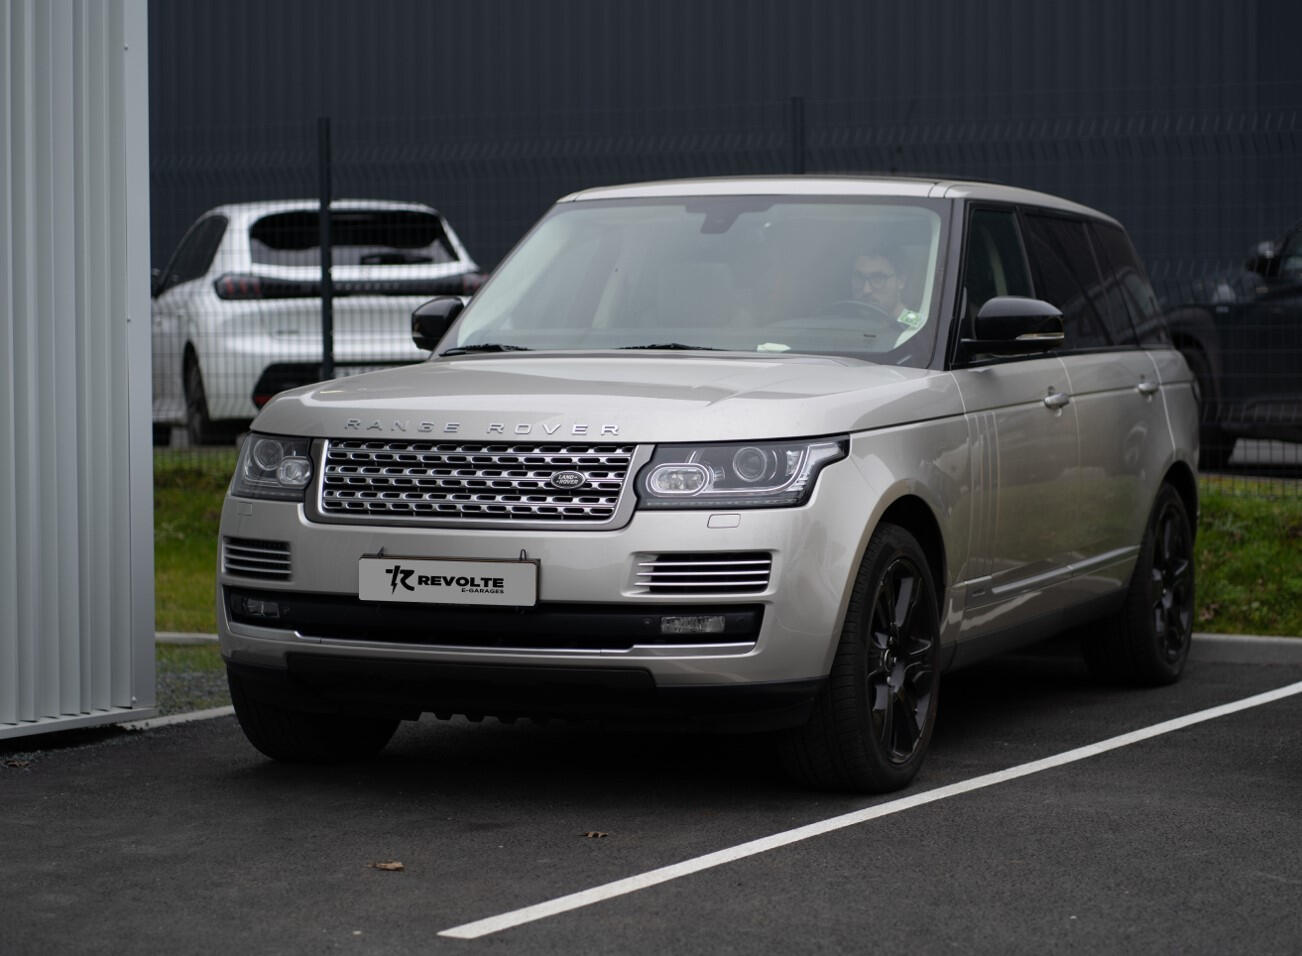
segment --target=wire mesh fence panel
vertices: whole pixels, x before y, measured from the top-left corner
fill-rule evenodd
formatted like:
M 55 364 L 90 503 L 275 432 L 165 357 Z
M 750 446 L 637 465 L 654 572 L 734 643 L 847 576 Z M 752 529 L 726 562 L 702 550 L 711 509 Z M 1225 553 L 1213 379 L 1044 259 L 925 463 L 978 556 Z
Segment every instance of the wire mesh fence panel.
M 323 323 L 319 143 L 315 116 L 273 127 L 180 129 L 156 143 L 152 179 L 156 229 L 177 246 L 156 273 L 153 310 L 155 438 L 176 449 L 231 442 L 276 391 L 321 379 L 422 360 L 427 354 L 411 341 L 410 313 L 434 294 L 468 295 L 555 199 L 583 187 L 689 176 L 804 173 L 888 173 L 988 179 L 1062 195 L 1113 215 L 1126 226 L 1147 268 L 1170 335 L 1199 381 L 1204 469 L 1223 472 L 1245 494 L 1302 495 L 1302 252 L 1299 111 L 1282 90 L 1220 86 L 1173 90 L 1167 107 L 1124 87 L 1089 96 L 1009 94 L 997 103 L 984 94 L 768 101 L 732 105 L 614 111 L 583 110 L 334 121 L 330 127 L 330 324 Z

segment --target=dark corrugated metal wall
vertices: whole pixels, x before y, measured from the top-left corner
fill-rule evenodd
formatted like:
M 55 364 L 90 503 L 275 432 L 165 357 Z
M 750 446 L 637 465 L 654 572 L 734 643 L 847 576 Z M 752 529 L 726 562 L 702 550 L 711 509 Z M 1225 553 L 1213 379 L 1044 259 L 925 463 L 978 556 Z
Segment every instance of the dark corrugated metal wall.
M 336 194 L 419 199 L 444 209 L 483 264 L 492 265 L 556 196 L 590 184 L 684 175 L 779 172 L 791 169 L 791 96 L 804 97 L 806 171 L 897 170 L 984 177 L 1054 191 L 1110 212 L 1127 223 L 1160 282 L 1179 280 L 1231 259 L 1302 215 L 1299 150 L 1302 67 L 1292 39 L 1302 34 L 1302 5 L 1268 0 L 1230 4 L 1214 0 L 1104 0 L 1084 4 L 1035 0 L 881 2 L 744 0 L 625 2 L 594 0 L 358 3 L 347 0 L 156 0 L 150 6 L 151 112 L 154 256 L 160 264 L 194 216 L 218 202 L 310 194 L 315 184 L 315 116 L 333 117 Z

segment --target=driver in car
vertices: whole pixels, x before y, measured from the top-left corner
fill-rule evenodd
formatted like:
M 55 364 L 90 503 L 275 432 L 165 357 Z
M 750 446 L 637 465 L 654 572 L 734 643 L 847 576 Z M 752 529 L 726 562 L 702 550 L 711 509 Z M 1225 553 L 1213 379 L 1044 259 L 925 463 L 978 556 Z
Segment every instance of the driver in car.
M 857 257 L 853 263 L 851 295 L 854 300 L 883 313 L 897 323 L 900 331 L 894 345 L 898 346 L 917 332 L 925 323 L 925 316 L 906 307 L 901 297 L 907 284 L 907 276 L 900 267 L 897 255 L 892 251 L 875 249 Z

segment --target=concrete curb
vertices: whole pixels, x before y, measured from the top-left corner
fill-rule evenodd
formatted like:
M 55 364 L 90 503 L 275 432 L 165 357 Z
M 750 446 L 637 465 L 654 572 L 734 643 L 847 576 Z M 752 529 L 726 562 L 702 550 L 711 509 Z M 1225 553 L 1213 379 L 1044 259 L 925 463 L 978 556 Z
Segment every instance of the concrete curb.
M 1302 664 L 1302 638 L 1265 636 L 1194 633 L 1190 654 L 1190 660 L 1201 662 L 1257 664 Z
M 1190 656 L 1191 660 L 1205 662 L 1256 664 L 1302 664 L 1302 637 L 1288 637 L 1194 633 Z M 157 632 L 156 643 L 176 645 L 197 645 L 217 643 L 216 634 L 171 632 Z
M 216 634 L 177 632 L 156 632 L 156 643 L 171 645 L 197 645 L 215 643 L 219 640 Z

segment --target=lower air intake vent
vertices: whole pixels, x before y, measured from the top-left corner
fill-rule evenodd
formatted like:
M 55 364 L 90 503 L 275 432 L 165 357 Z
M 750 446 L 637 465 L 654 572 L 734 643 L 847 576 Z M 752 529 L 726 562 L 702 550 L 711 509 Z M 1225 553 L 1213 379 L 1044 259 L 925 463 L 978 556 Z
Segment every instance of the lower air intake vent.
M 756 593 L 766 590 L 769 584 L 772 556 L 763 552 L 743 552 L 739 553 L 689 553 L 648 555 L 637 563 L 635 585 L 650 594 L 704 595 Z
M 290 548 L 288 542 L 235 538 L 223 538 L 222 561 L 223 570 L 226 574 L 254 578 L 273 580 L 288 580 L 291 576 Z

